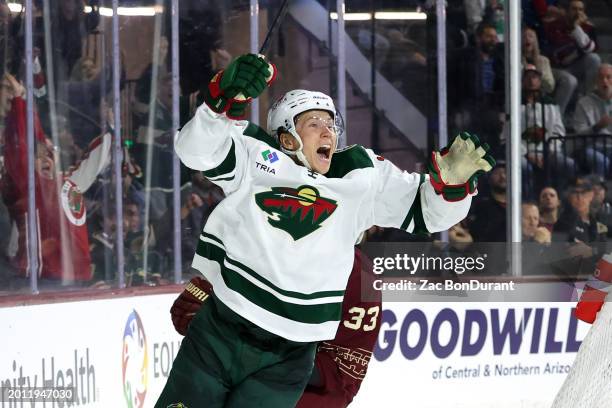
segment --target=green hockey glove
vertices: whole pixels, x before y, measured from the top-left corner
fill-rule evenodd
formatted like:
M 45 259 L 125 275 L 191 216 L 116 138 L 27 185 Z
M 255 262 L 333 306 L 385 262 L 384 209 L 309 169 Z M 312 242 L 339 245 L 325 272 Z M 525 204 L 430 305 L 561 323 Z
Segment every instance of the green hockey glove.
M 232 61 L 226 69 L 218 72 L 210 82 L 204 93 L 204 100 L 211 109 L 219 114 L 225 112 L 228 117 L 238 119 L 244 117 L 246 109 L 252 100 L 257 97 L 275 80 L 277 71 L 275 65 L 265 61 L 263 57 L 253 54 L 245 54 Z
M 450 145 L 438 152 L 432 152 L 431 159 L 428 165 L 430 180 L 437 194 L 441 194 L 447 201 L 458 201 L 475 192 L 477 185 L 477 178 L 494 167 L 495 161 L 491 155 L 487 153 L 490 147 L 486 144 L 481 144 L 477 136 L 462 131 L 453 141 Z

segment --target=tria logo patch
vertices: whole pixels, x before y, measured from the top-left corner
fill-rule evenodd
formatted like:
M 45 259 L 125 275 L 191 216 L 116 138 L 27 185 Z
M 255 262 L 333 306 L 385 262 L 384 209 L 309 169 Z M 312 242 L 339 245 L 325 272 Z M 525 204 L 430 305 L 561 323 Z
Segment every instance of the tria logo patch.
M 265 151 L 261 153 L 264 160 L 265 161 L 271 163 L 271 164 L 279 160 L 278 156 L 276 152 L 272 152 L 269 150 L 265 150 Z
M 275 174 L 275 169 L 272 167 L 268 165 L 263 164 L 258 162 L 254 162 L 256 163 L 256 168 L 257 168 L 268 173 Z
M 273 187 L 271 191 L 262 192 L 255 195 L 256 204 L 268 215 L 268 222 L 274 227 L 286 231 L 296 241 L 320 228 L 322 223 L 329 218 L 337 208 L 336 201 L 322 197 L 316 188 L 307 185 L 303 185 L 296 189 L 287 187 Z

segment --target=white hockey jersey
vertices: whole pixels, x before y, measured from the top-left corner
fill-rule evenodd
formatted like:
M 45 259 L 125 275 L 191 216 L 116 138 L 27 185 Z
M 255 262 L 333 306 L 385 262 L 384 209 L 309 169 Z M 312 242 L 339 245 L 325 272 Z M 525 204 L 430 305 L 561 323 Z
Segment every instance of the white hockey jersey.
M 399 228 L 412 232 L 416 230 L 433 232 L 447 229 L 465 217 L 469 209 L 471 197 L 451 204 L 435 193 L 426 175 L 405 172 L 372 151 L 356 145 L 337 152 L 333 155 L 330 171 L 324 176 L 297 164 L 279 149 L 278 142 L 259 127 L 249 122 L 230 120 L 225 115 L 214 113 L 204 103 L 175 138 L 175 150 L 184 164 L 193 169 L 203 171 L 204 175 L 224 190 L 226 197 L 210 215 L 202 233 L 193 264 L 213 285 L 216 297 L 234 311 L 263 329 L 293 341 L 308 342 L 334 338 L 340 319 L 343 296 L 354 259 L 354 244 L 360 233 L 374 225 Z

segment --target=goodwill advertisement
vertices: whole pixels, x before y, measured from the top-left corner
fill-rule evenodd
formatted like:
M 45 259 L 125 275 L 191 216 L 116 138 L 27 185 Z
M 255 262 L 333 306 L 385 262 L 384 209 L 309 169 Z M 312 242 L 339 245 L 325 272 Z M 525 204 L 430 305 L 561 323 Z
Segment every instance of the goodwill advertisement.
M 548 407 L 566 376 L 589 326 L 572 318 L 573 303 L 397 303 L 384 303 L 380 334 L 366 377 L 359 393 L 351 405 L 355 407 L 513 407 Z M 175 293 L 124 298 L 0 308 L 0 386 L 3 391 L 0 407 L 153 407 L 164 385 L 182 338 L 173 330 L 169 312 Z M 7 389 L 29 390 L 30 395 L 7 395 Z

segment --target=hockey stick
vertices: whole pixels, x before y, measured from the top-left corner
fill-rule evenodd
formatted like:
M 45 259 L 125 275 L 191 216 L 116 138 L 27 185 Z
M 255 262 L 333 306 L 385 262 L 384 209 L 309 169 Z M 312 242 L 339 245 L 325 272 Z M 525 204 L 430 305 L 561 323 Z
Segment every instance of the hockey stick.
M 265 55 L 265 53 L 269 47 L 273 34 L 275 34 L 283 20 L 286 13 L 288 9 L 289 0 L 283 0 L 281 7 L 275 17 L 267 33 L 263 43 L 259 51 L 259 55 Z
M 271 25 L 267 33 L 263 43 L 260 48 L 258 54 L 264 56 L 268 49 L 270 45 L 272 37 L 276 32 L 280 26 L 287 12 L 289 0 L 283 0 L 282 4 Z M 241 94 L 236 95 L 234 99 L 242 101 L 246 100 L 246 97 L 240 93 Z

